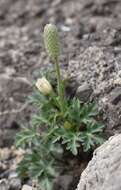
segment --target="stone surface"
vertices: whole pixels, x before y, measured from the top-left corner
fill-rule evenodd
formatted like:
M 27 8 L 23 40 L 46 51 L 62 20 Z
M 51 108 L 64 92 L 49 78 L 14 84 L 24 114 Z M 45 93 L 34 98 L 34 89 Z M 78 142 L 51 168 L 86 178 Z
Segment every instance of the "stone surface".
M 1 181 L 0 179 L 0 190 L 9 190 L 9 185 L 7 180 L 6 179 L 2 179 Z
M 15 190 L 21 190 L 21 180 L 18 178 L 11 178 L 9 181 L 10 189 Z
M 80 101 L 84 102 L 88 102 L 90 99 L 91 95 L 93 91 L 91 87 L 90 87 L 88 83 L 84 82 L 86 83 L 84 83 L 80 86 L 78 88 L 76 92 L 76 96 L 80 99 Z
M 22 190 L 32 190 L 32 187 L 28 185 L 23 185 Z
M 89 163 L 87 167 L 82 174 L 80 180 L 77 190 L 120 190 L 121 188 L 121 134 L 120 134 L 112 137 L 94 152 L 92 160 Z

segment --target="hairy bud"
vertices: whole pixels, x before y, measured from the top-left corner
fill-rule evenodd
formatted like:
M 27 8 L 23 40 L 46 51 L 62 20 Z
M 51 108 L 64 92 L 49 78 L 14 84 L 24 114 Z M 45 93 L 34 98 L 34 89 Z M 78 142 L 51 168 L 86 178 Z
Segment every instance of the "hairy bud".
M 36 85 L 36 86 L 42 94 L 47 95 L 49 95 L 52 91 L 52 87 L 48 80 L 44 77 L 42 78 L 37 79 L 37 81 L 35 85 Z
M 59 39 L 58 32 L 56 26 L 51 24 L 47 24 L 44 29 L 44 41 L 46 50 L 49 55 L 53 60 L 58 58 L 59 54 L 60 54 L 60 50 Z

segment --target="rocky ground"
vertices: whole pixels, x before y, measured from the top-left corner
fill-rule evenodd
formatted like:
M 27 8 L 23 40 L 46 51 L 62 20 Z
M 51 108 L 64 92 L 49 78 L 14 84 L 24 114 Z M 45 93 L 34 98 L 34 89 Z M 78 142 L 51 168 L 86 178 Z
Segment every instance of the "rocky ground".
M 13 147 L 14 136 L 20 128 L 21 124 L 29 121 L 33 111 L 32 107 L 27 105 L 26 99 L 32 91 L 32 80 L 36 78 L 38 71 L 51 66 L 50 62 L 44 50 L 42 34 L 44 25 L 51 22 L 56 24 L 60 32 L 60 36 L 62 40 L 62 54 L 60 60 L 63 70 L 66 71 L 72 80 L 70 84 L 71 93 L 75 93 L 81 100 L 86 101 L 93 98 L 97 103 L 99 109 L 102 113 L 102 119 L 106 126 L 106 132 L 107 136 L 110 136 L 121 131 L 121 0 L 46 0 L 1 0 L 0 3 L 0 148 L 1 146 L 0 155 L 4 152 L 7 152 L 8 157 L 0 156 L 0 171 L 1 185 L 6 179 L 9 187 L 1 190 L 16 189 L 21 189 L 22 185 L 20 179 L 16 178 L 16 173 L 14 173 L 14 161 L 20 157 L 19 153 Z M 60 176 L 61 182 L 59 189 L 65 190 L 69 190 L 74 178 L 69 174 L 64 174 L 66 177 L 67 184 L 63 183 L 65 176 Z M 81 171 L 77 176 L 76 184 L 81 173 Z M 15 188 L 9 184 L 14 184 L 18 183 Z M 11 176 L 14 183 L 10 182 Z M 76 187 L 75 183 L 72 190 Z

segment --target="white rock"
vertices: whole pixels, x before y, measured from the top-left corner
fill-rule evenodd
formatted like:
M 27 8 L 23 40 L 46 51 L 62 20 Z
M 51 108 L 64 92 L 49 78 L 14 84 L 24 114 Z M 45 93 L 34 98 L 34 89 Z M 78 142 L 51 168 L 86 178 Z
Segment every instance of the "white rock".
M 23 185 L 22 190 L 32 190 L 32 187 L 28 185 Z
M 121 134 L 119 134 L 112 137 L 101 146 L 97 149 L 95 151 L 92 159 L 89 163 L 87 167 L 83 172 L 81 176 L 79 184 L 77 188 L 77 190 L 121 190 Z

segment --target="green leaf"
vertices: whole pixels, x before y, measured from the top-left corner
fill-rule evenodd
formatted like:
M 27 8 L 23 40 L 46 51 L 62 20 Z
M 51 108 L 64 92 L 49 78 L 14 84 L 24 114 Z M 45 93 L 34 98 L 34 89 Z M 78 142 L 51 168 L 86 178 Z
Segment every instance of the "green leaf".
M 38 107 L 38 108 L 42 108 L 40 107 L 47 102 L 47 97 L 42 94 L 37 90 L 36 89 L 32 96 L 29 96 L 28 98 L 28 102 Z
M 50 125 L 50 123 L 46 117 L 41 115 L 34 115 L 32 119 L 32 125 L 35 126 L 41 126 L 43 124 Z
M 80 102 L 77 98 L 73 98 L 70 102 L 70 104 L 67 111 L 66 110 L 65 117 L 67 117 L 69 121 L 77 124 L 80 124 L 81 120 L 80 122 L 80 113 L 81 107 Z
M 80 139 L 84 148 L 85 153 L 86 152 L 92 148 L 96 145 L 100 145 L 104 142 L 104 138 L 101 137 L 101 134 L 103 130 L 104 126 L 104 125 L 96 123 L 88 123 L 86 131 L 82 132 L 80 136 L 81 137 Z
M 66 144 L 66 149 L 72 152 L 72 154 L 77 155 L 78 151 L 78 147 L 80 147 L 80 132 L 76 132 L 70 131 L 66 130 L 68 131 L 65 130 L 65 132 L 62 136 L 63 141 L 61 142 L 64 144 Z
M 39 184 L 40 185 L 40 189 L 43 190 L 52 190 L 53 188 L 52 180 L 51 180 L 46 177 L 47 178 L 42 179 Z
M 81 119 L 81 120 L 84 124 L 88 124 L 90 121 L 90 123 L 94 122 L 94 116 L 96 116 L 98 114 L 97 109 L 95 103 L 92 103 L 88 104 L 84 104 L 82 107 L 80 115 Z
M 88 132 L 94 133 L 98 133 L 102 132 L 105 126 L 102 124 L 95 122 L 91 123 L 89 123 L 87 124 L 87 128 Z
M 30 128 L 23 128 L 23 130 L 17 134 L 16 139 L 16 147 L 22 147 L 26 145 L 27 144 L 31 144 L 35 138 L 36 141 L 36 137 L 37 138 L 39 134 L 37 134 L 36 129 L 37 128 L 32 128 L 34 127 Z
M 89 151 L 94 145 L 94 142 L 92 137 L 90 133 L 84 132 L 80 135 L 80 141 L 82 142 L 83 148 L 85 152 Z

